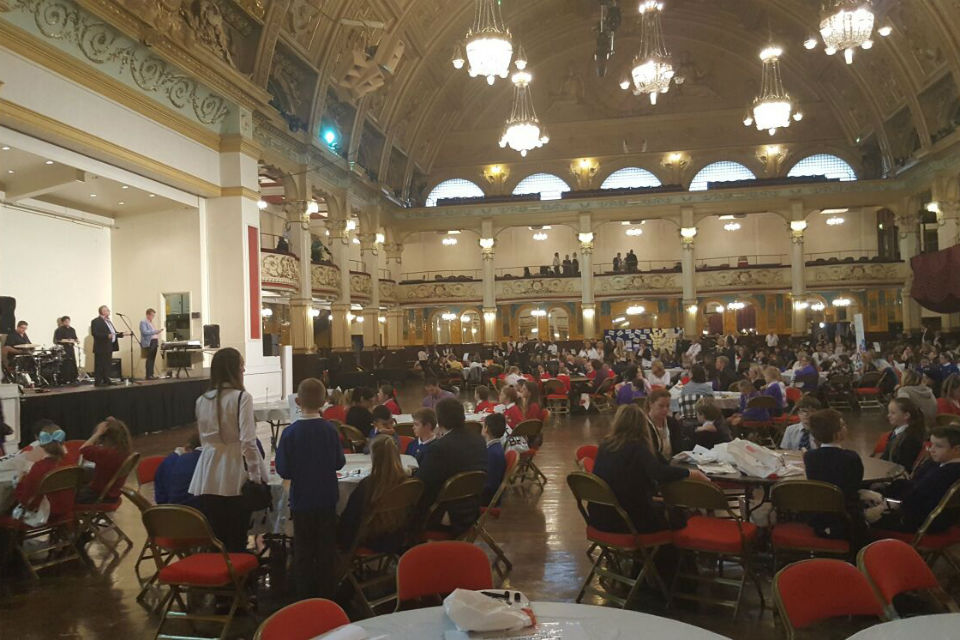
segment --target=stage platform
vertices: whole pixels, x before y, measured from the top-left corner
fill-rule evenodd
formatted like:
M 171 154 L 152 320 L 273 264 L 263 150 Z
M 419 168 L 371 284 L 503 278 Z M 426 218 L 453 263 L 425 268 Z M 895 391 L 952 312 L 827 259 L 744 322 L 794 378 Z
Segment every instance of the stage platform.
M 68 439 L 87 439 L 100 421 L 111 415 L 124 421 L 134 436 L 189 424 L 195 421 L 195 401 L 209 386 L 208 370 L 192 372 L 192 378 L 167 378 L 136 382 L 128 386 L 122 383 L 109 387 L 95 387 L 91 384 L 50 389 L 26 389 L 20 400 L 21 446 L 28 444 L 34 439 L 33 424 L 41 418 L 51 419 L 64 429 Z

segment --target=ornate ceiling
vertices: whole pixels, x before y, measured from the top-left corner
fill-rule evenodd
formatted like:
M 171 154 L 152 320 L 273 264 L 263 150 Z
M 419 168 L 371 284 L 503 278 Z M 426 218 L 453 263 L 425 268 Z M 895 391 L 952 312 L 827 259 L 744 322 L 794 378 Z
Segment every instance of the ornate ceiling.
M 528 157 L 533 162 L 587 155 L 611 156 L 652 151 L 720 148 L 770 142 L 768 135 L 746 130 L 739 120 L 760 85 L 759 49 L 772 38 L 785 46 L 784 82 L 809 117 L 777 136 L 776 142 L 814 141 L 842 150 L 869 174 L 889 173 L 925 153 L 955 126 L 960 112 L 960 0 L 878 0 L 875 5 L 894 30 L 888 38 L 879 38 L 872 50 L 858 53 L 853 65 L 801 46 L 817 26 L 820 0 L 666 0 L 663 21 L 665 41 L 687 82 L 672 89 L 655 108 L 617 87 L 619 80 L 638 47 L 636 1 L 621 1 L 624 17 L 606 78 L 597 78 L 593 61 L 598 0 L 502 0 L 504 20 L 529 55 L 536 109 L 552 133 L 551 143 Z M 382 183 L 400 190 L 411 181 L 455 167 L 519 159 L 496 146 L 502 122 L 509 110 L 513 86 L 501 79 L 493 88 L 452 68 L 451 53 L 473 19 L 473 0 L 78 0 L 80 4 L 127 27 L 139 25 L 141 39 L 171 42 L 190 52 L 198 75 L 216 74 L 256 102 L 267 94 L 274 111 L 261 104 L 255 108 L 302 137 L 316 136 L 324 123 L 336 125 L 342 135 L 342 153 Z M 376 45 L 375 65 L 362 65 Z

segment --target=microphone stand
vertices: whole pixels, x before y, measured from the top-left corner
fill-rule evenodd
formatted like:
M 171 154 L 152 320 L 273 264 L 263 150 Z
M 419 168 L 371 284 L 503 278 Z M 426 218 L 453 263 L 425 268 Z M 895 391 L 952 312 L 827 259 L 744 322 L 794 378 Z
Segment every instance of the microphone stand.
M 136 380 L 134 375 L 135 367 L 135 363 L 133 358 L 134 346 L 134 337 L 136 337 L 138 342 L 140 342 L 140 337 L 136 335 L 136 334 L 128 322 L 126 316 L 118 312 L 117 314 L 122 320 L 128 331 L 130 339 L 130 374 L 127 381 L 134 384 L 140 384 Z

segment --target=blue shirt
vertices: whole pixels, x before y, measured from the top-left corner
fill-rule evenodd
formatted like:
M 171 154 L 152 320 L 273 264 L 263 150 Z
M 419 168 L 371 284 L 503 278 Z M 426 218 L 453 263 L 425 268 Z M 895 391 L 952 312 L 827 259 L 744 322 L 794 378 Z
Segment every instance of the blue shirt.
M 419 439 L 414 439 L 409 445 L 406 452 L 406 455 L 411 455 L 416 459 L 419 465 L 421 465 L 424 458 L 428 451 L 430 446 L 436 441 L 436 437 L 424 443 L 420 443 Z
M 339 497 L 338 481 L 336 472 L 344 466 L 345 458 L 337 429 L 330 423 L 322 418 L 300 419 L 293 423 L 284 430 L 277 446 L 276 471 L 282 478 L 291 480 L 290 497 L 290 511 L 335 510 Z
M 486 483 L 483 493 L 482 500 L 482 504 L 487 505 L 490 501 L 498 489 L 502 481 L 506 467 L 505 454 L 501 443 L 498 439 L 487 443 L 487 457 L 488 461 Z
M 141 339 L 141 347 L 145 348 L 149 348 L 152 342 L 160 332 L 147 320 L 145 319 L 140 321 L 139 328 Z
M 183 454 L 171 453 L 156 470 L 154 481 L 155 503 L 160 504 L 186 504 L 194 497 L 187 492 L 201 453 L 200 448 Z

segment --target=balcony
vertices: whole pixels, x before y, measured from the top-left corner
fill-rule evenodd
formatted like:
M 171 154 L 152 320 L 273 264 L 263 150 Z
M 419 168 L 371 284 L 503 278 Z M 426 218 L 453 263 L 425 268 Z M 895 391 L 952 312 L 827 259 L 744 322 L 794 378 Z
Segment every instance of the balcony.
M 299 260 L 297 256 L 289 253 L 262 248 L 260 253 L 261 261 L 260 268 L 262 289 L 279 293 L 294 293 L 298 291 L 300 286 L 299 271 Z
M 682 291 L 682 278 L 681 273 L 672 270 L 668 272 L 655 271 L 631 273 L 609 273 L 594 276 L 594 285 L 595 295 L 598 299 L 615 297 L 630 296 L 670 296 L 679 295 Z
M 320 297 L 334 299 L 339 296 L 340 276 L 340 271 L 337 266 L 329 262 L 323 261 L 319 262 L 314 262 L 311 267 L 311 284 L 313 295 Z
M 350 293 L 351 301 L 358 300 L 369 301 L 372 293 L 372 279 L 370 274 L 360 271 L 350 270 Z
M 447 304 L 454 302 L 463 302 L 478 303 L 482 302 L 482 282 L 478 280 L 452 281 L 436 280 L 410 281 L 406 280 L 397 285 L 397 294 L 401 302 L 410 305 L 433 303 Z
M 819 264 L 812 266 L 808 261 L 805 271 L 806 286 L 811 289 L 820 289 L 832 287 L 837 287 L 843 289 L 860 286 L 903 286 L 909 270 L 908 265 L 904 262 L 844 262 L 833 264 Z

